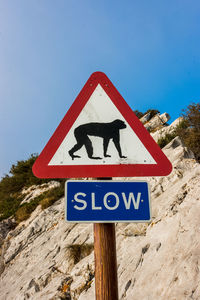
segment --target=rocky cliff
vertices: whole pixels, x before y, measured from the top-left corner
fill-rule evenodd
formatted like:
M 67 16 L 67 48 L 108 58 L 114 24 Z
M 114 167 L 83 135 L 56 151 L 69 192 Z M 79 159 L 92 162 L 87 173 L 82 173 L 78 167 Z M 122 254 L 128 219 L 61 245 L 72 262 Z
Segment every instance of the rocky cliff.
M 185 147 L 179 137 L 175 137 L 163 150 L 173 164 L 173 171 L 168 177 L 162 177 L 146 178 L 151 187 L 152 223 L 116 223 L 119 296 L 119 300 L 132 300 L 136 299 L 149 300 L 167 300 L 200 299 L 200 170 L 200 166 L 195 160 L 192 152 Z M 84 300 L 95 299 L 94 276 L 93 229 L 92 224 L 69 224 L 65 222 L 64 197 L 43 211 L 39 205 L 29 219 L 14 227 L 12 219 L 6 220 L 1 223 L 1 249 L 0 270 L 1 274 L 0 281 L 0 300 L 6 300 L 41 299 L 50 300 L 63 299 Z M 156 140 L 167 132 L 172 132 L 177 121 L 170 126 L 163 125 L 168 119 L 168 114 L 155 117 L 155 122 L 148 120 L 144 121 L 146 128 L 154 129 L 152 135 Z M 34 197 L 33 190 L 42 191 L 40 186 L 30 189 L 30 197 Z M 134 178 L 123 178 L 128 181 Z

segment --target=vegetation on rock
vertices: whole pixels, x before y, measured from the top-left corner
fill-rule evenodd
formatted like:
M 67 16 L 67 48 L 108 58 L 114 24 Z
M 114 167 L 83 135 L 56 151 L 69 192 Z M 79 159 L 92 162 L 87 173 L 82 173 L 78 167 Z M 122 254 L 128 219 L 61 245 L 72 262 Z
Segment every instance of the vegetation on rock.
M 47 202 L 52 203 L 56 201 L 60 197 L 64 194 L 64 180 L 57 179 L 62 183 L 61 187 L 50 190 L 35 198 L 30 203 L 26 203 L 20 206 L 21 203 L 24 197 L 21 192 L 24 187 L 29 187 L 33 185 L 39 185 L 51 181 L 51 179 L 40 179 L 34 176 L 32 172 L 32 167 L 38 155 L 33 154 L 26 160 L 18 161 L 14 166 L 13 164 L 10 170 L 10 175 L 5 175 L 0 182 L 0 221 L 14 215 L 19 222 L 29 217 L 30 214 L 37 206 L 43 199 L 44 202 L 44 197 L 49 198 L 51 197 L 51 200 L 42 203 L 42 207 L 47 206 Z
M 178 128 L 177 133 L 183 141 L 187 148 L 188 147 L 193 152 L 198 162 L 200 162 L 200 103 L 192 103 L 184 110 L 183 111 L 182 115 L 184 119 L 184 122 L 182 128 Z
M 172 133 L 167 134 L 163 137 L 158 140 L 158 145 L 162 148 L 166 145 L 173 139 L 177 136 L 179 136 L 184 143 L 186 147 L 188 147 L 194 154 L 197 161 L 200 162 L 200 103 L 192 103 L 185 109 L 183 111 L 182 115 L 183 119 L 178 125 Z
M 59 187 L 56 187 L 49 190 L 40 194 L 40 195 L 34 198 L 31 202 L 22 204 L 23 205 L 19 205 L 14 214 L 15 218 L 17 223 L 20 223 L 22 221 L 26 220 L 39 204 L 41 205 L 42 209 L 44 209 L 50 206 L 58 200 L 63 196 L 64 196 L 64 180 Z
M 134 112 L 138 118 L 141 118 L 145 115 L 149 113 L 150 113 L 149 119 L 150 118 L 151 118 L 155 116 L 156 114 L 161 113 L 157 110 L 153 109 L 148 109 L 145 113 L 139 112 L 141 111 L 135 110 Z

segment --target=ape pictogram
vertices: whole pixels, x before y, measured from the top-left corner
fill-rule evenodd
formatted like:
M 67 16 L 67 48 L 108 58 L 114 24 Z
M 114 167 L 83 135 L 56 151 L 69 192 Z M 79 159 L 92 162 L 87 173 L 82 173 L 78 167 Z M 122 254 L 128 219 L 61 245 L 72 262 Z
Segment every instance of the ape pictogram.
M 68 152 L 72 159 L 76 158 L 80 158 L 80 156 L 78 155 L 74 155 L 75 152 L 82 148 L 82 146 L 85 146 L 87 154 L 90 159 L 103 159 L 100 157 L 94 157 L 93 154 L 93 146 L 91 140 L 88 136 L 95 136 L 103 138 L 103 153 L 104 157 L 111 157 L 111 155 L 107 154 L 108 145 L 110 140 L 112 139 L 120 158 L 126 158 L 126 156 L 123 156 L 122 153 L 120 143 L 120 132 L 119 134 L 120 129 L 122 129 L 126 128 L 126 125 L 124 121 L 117 119 L 109 123 L 95 123 L 97 122 L 91 123 L 83 124 L 74 129 L 74 135 L 76 139 L 76 143 L 69 152 Z

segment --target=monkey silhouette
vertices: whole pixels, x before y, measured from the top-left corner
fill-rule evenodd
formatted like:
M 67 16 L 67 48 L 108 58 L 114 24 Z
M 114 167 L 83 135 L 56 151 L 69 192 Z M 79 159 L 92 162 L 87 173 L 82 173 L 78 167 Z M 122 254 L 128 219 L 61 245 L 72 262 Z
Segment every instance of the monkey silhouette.
M 89 136 L 95 136 L 103 138 L 103 153 L 104 157 L 111 157 L 111 156 L 107 154 L 108 145 L 111 138 L 118 152 L 120 158 L 126 158 L 126 156 L 123 156 L 122 153 L 120 143 L 120 136 L 119 132 L 121 128 L 122 129 L 126 128 L 126 124 L 121 120 L 117 119 L 109 123 L 91 123 L 83 124 L 74 129 L 74 134 L 77 143 L 68 152 L 72 159 L 76 158 L 80 158 L 80 156 L 73 154 L 77 151 L 84 145 L 86 149 L 88 157 L 91 159 L 103 159 L 100 157 L 94 157 L 93 154 L 93 146 Z

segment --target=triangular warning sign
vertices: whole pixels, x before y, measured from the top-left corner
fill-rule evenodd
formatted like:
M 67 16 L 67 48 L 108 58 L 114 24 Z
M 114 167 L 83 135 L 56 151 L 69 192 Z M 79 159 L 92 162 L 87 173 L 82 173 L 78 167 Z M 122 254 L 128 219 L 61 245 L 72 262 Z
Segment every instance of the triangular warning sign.
M 95 72 L 90 77 L 58 127 L 33 166 L 33 171 L 36 176 L 42 178 L 65 178 L 88 177 L 122 177 L 145 176 L 164 176 L 169 174 L 172 169 L 172 165 L 160 148 L 134 113 L 105 74 L 101 72 Z

